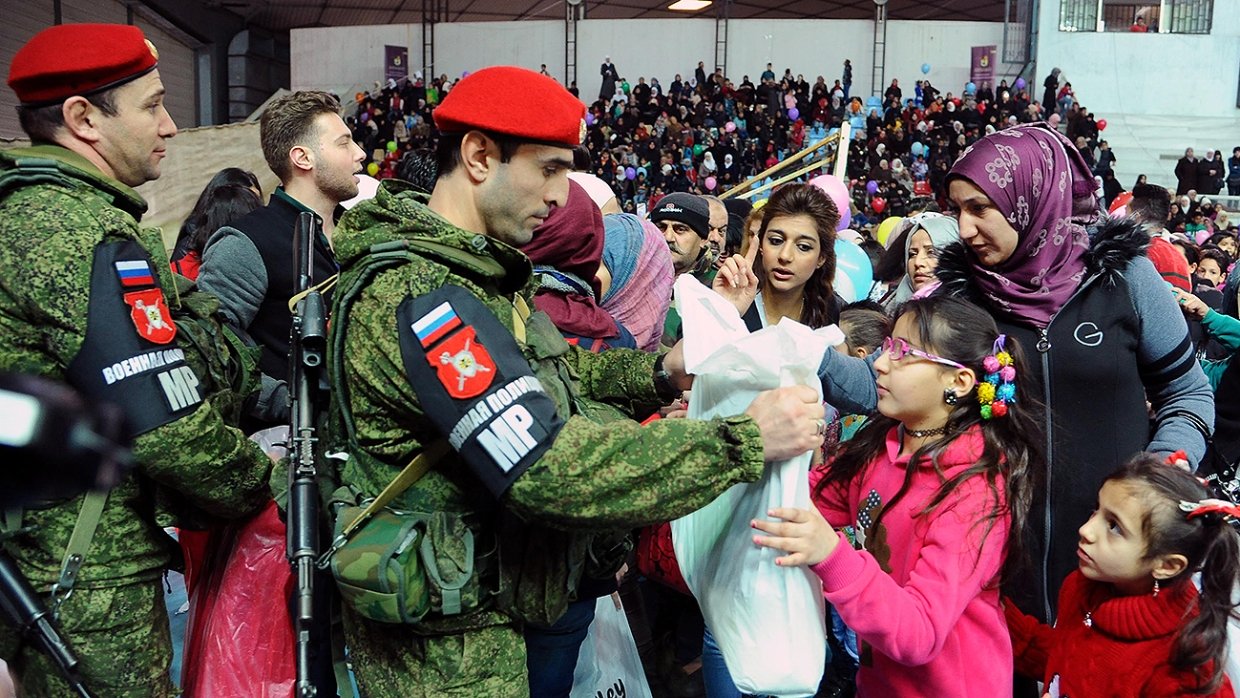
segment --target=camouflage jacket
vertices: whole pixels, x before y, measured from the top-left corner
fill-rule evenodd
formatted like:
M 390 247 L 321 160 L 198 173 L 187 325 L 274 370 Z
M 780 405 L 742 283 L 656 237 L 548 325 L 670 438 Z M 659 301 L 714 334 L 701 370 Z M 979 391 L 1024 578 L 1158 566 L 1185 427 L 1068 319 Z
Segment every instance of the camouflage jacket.
M 0 153 L 0 176 L 14 171 L 18 159 L 34 159 L 50 165 L 54 174 L 36 183 L 24 182 L 0 190 L 0 370 L 27 373 L 63 381 L 86 339 L 95 247 L 135 240 L 150 258 L 154 281 L 175 316 L 191 308 L 206 316 L 216 308 L 214 298 L 194 292 L 170 271 L 159 230 L 138 227 L 147 205 L 134 190 L 104 175 L 86 159 L 59 146 L 43 145 Z M 269 495 L 266 483 L 272 465 L 268 457 L 239 431 L 228 426 L 223 413 L 236 414 L 241 397 L 226 384 L 238 358 L 220 333 L 206 330 L 207 322 L 191 331 L 183 329 L 173 340 L 198 379 L 203 401 L 176 420 L 151 429 L 135 438 L 135 471 L 112 490 L 77 583 L 86 588 L 156 578 L 169 562 L 168 540 L 154 521 L 159 502 L 171 501 L 219 517 L 237 517 L 254 511 Z M 45 588 L 57 579 L 64 551 L 81 507 L 81 497 L 25 511 L 22 523 L 30 530 L 4 543 L 34 585 Z
M 482 540 L 500 538 L 499 564 L 504 579 L 526 579 L 534 558 L 558 541 L 605 530 L 626 529 L 678 517 L 701 507 L 735 483 L 757 480 L 763 469 L 762 441 L 754 421 L 744 416 L 709 421 L 661 420 L 644 427 L 629 419 L 615 420 L 601 404 L 630 415 L 658 404 L 652 378 L 655 355 L 620 348 L 597 354 L 571 347 L 554 331 L 556 346 L 543 346 L 519 345 L 566 422 L 551 447 L 512 484 L 499 503 L 452 451 L 392 506 L 404 510 L 459 513 Z M 358 449 L 340 471 L 344 483 L 363 495 L 373 497 L 425 446 L 442 438 L 424 412 L 403 366 L 395 312 L 402 301 L 453 283 L 473 293 L 512 333 L 514 292 L 532 299 L 531 263 L 520 251 L 492 238 L 456 228 L 425 205 L 426 197 L 391 179 L 381 186 L 375 198 L 353 208 L 341 219 L 332 241 L 343 272 L 337 289 L 348 287 L 351 268 L 376 244 L 421 237 L 460 250 L 487 262 L 467 268 L 441 256 L 419 255 L 408 263 L 378 273 L 345 317 L 333 310 L 333 337 L 328 346 L 343 346 L 343 385 L 332 385 L 353 412 Z M 540 323 L 550 326 L 545 316 L 536 312 L 529 322 L 530 343 Z

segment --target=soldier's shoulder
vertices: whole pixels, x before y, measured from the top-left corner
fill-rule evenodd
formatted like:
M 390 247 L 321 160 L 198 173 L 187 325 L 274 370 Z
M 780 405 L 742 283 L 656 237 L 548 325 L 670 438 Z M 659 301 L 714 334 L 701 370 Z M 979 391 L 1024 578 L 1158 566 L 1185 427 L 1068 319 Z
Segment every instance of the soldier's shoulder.
M 0 229 L 39 231 L 40 235 L 85 233 L 98 230 L 101 220 L 119 212 L 100 197 L 85 191 L 80 187 L 65 183 L 47 182 L 20 186 L 0 194 Z

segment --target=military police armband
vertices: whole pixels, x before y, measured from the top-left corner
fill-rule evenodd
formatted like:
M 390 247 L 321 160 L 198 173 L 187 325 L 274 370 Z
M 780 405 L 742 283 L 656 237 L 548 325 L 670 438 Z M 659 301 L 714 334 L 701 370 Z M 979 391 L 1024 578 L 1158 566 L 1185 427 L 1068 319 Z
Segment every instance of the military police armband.
M 186 364 L 183 351 L 176 343 L 177 329 L 146 252 L 135 240 L 99 245 L 95 248 L 92 265 L 86 334 L 80 349 L 67 368 L 67 379 L 70 384 L 90 399 L 114 403 L 124 407 L 131 435 L 139 435 L 191 413 L 202 401 L 198 375 Z
M 449 443 L 498 500 L 518 477 L 550 447 L 564 422 L 557 414 L 554 402 L 537 379 L 511 333 L 478 298 L 462 287 L 449 285 L 422 296 L 406 298 L 396 310 L 402 358 L 407 375 L 426 415 L 447 438 Z

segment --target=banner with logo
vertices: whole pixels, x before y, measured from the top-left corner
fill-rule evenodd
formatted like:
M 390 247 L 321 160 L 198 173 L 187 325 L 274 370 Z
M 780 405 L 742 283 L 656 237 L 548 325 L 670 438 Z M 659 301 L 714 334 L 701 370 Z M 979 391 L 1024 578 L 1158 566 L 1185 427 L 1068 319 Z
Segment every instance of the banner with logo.
M 993 45 L 988 46 L 975 46 L 971 48 L 970 80 L 980 89 L 985 82 L 994 88 L 995 67 L 997 46 Z
M 408 47 L 387 45 L 384 48 L 385 52 L 384 67 L 384 74 L 385 80 L 392 79 L 398 82 L 410 75 L 410 71 L 408 65 Z

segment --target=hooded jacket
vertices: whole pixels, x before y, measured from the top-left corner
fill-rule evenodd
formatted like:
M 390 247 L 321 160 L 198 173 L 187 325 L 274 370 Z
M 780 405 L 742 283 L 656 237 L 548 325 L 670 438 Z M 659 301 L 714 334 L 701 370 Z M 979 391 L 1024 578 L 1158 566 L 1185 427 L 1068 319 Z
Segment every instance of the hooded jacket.
M 1143 450 L 1170 453 L 1193 444 L 1189 459 L 1198 463 L 1204 451 L 1204 438 L 1213 426 L 1214 407 L 1208 383 L 1194 357 L 1186 323 L 1160 276 L 1144 253 L 1150 237 L 1140 225 L 1126 219 L 1109 219 L 1099 227 L 1086 256 L 1086 277 L 1044 331 L 995 317 L 1000 331 L 1022 343 L 1039 392 L 1035 397 L 1046 405 L 1044 421 L 1046 455 L 1049 466 L 1045 486 L 1035 500 L 1031 520 L 1039 529 L 1029 532 L 1036 567 L 1030 590 L 1014 590 L 1018 603 L 1045 619 L 1055 618 L 1056 589 L 1076 566 L 1077 529 L 1093 510 L 1097 491 L 1108 474 L 1133 455 Z M 937 272 L 943 291 L 986 306 L 972 284 L 966 248 L 959 242 L 943 250 Z M 1156 415 L 1152 425 L 1146 405 L 1147 397 Z

